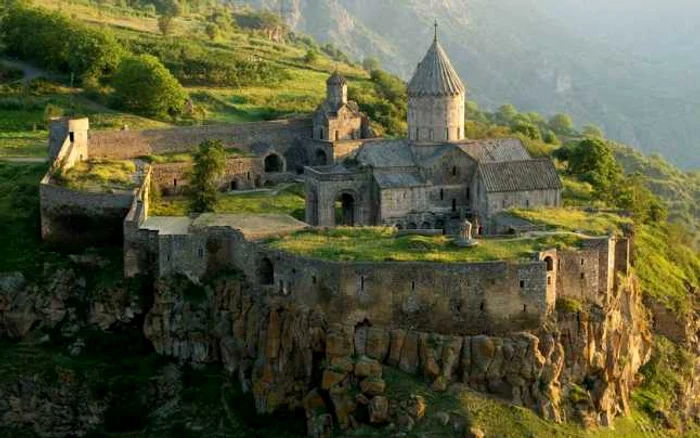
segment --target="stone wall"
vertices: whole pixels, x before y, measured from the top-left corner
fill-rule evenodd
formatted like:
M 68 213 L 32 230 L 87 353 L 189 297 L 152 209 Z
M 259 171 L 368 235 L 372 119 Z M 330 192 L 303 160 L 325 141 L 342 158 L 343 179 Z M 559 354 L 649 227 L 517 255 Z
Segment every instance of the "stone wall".
M 352 203 L 349 207 L 352 211 L 354 226 L 360 226 L 375 225 L 378 220 L 374 206 L 378 201 L 378 194 L 373 185 L 371 174 L 366 172 L 350 172 L 341 174 L 328 172 L 323 168 L 306 168 L 307 177 L 306 182 L 306 222 L 314 226 L 331 227 L 336 225 L 335 201 L 343 195 L 347 195 L 352 199 Z
M 219 188 L 222 190 L 247 190 L 262 187 L 265 182 L 265 176 L 264 167 L 262 159 L 255 157 L 237 157 L 235 158 L 227 158 L 225 173 L 219 181 Z M 165 163 L 153 165 L 153 181 L 165 194 L 177 194 L 180 190 L 188 185 L 187 177 L 192 168 L 192 162 L 182 162 L 180 163 Z
M 311 259 L 269 249 L 263 245 L 247 241 L 235 231 L 227 233 L 219 230 L 214 244 L 210 238 L 207 245 L 209 249 L 216 248 L 216 255 L 208 254 L 216 263 L 216 270 L 227 265 L 248 273 L 251 280 L 265 290 L 305 306 L 323 309 L 335 322 L 350 325 L 360 324 L 364 321 L 384 327 L 407 327 L 444 333 L 479 333 L 534 329 L 540 326 L 554 303 L 546 294 L 546 266 L 544 262 L 449 264 L 389 262 L 379 263 L 344 263 Z
M 405 216 L 414 211 L 429 211 L 428 192 L 428 187 L 411 187 L 403 188 L 382 189 L 380 192 L 380 220 L 385 221 L 390 221 L 394 218 L 400 218 Z
M 439 97 L 427 96 L 409 96 L 408 103 L 408 116 L 409 138 L 419 142 L 457 141 L 464 138 L 464 111 L 465 97 L 463 93 L 455 96 L 443 96 Z
M 78 119 L 56 118 L 49 121 L 49 143 L 48 147 L 49 159 L 53 161 L 53 168 L 61 167 L 64 170 L 74 166 L 78 162 L 83 161 L 88 159 L 88 138 L 89 122 L 87 118 Z
M 41 225 L 42 236 L 45 241 L 60 242 L 78 245 L 97 245 L 111 243 L 121 244 L 123 231 L 123 220 L 129 210 L 134 198 L 134 191 L 127 191 L 111 193 L 79 191 L 51 184 L 50 176 L 46 175 L 40 185 Z
M 274 150 L 283 155 L 293 147 L 298 139 L 312 136 L 312 119 L 304 118 L 264 122 L 201 126 L 139 131 L 109 131 L 93 132 L 90 136 L 90 155 L 97 158 L 126 159 L 144 155 L 189 151 L 205 140 L 212 139 L 221 140 L 226 147 L 236 147 L 249 152 L 260 153 L 259 149 Z

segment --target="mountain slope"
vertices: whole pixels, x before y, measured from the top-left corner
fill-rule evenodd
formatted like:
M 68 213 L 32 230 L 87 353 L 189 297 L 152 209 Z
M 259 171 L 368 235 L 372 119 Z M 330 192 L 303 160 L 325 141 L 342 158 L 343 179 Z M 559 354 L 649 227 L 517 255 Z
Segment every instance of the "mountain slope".
M 674 0 L 662 6 L 645 0 L 642 7 L 627 0 L 612 6 L 599 0 L 583 3 L 576 0 L 556 1 L 514 0 L 385 0 L 381 2 L 365 0 L 286 0 L 283 8 L 292 26 L 338 46 L 357 57 L 376 56 L 381 58 L 385 67 L 408 78 L 431 40 L 433 19 L 439 19 L 441 39 L 470 89 L 470 97 L 490 109 L 509 101 L 520 108 L 544 113 L 569 112 L 582 123 L 595 123 L 604 127 L 611 138 L 640 147 L 647 152 L 658 152 L 683 167 L 700 167 L 700 159 L 695 152 L 698 146 L 700 109 L 700 90 L 695 73 L 700 59 L 696 56 L 700 33 L 692 24 L 700 14 L 700 8 L 686 0 Z M 280 0 L 243 0 L 253 6 L 280 10 Z

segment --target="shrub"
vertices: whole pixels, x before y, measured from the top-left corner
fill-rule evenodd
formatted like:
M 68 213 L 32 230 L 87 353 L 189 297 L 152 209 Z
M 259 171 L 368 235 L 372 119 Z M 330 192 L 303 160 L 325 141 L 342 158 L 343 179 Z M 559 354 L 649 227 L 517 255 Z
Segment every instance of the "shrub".
M 187 96 L 185 91 L 177 80 L 161 63 L 158 59 L 150 55 L 141 55 L 125 59 L 119 67 L 113 81 L 115 92 L 114 97 L 118 105 L 125 109 L 147 116 L 160 116 L 168 114 L 172 116 L 182 112 Z
M 0 38 L 10 54 L 29 60 L 45 68 L 62 73 L 73 73 L 79 77 L 100 77 L 114 72 L 125 52 L 112 33 L 106 30 L 93 28 L 73 21 L 61 13 L 20 6 L 14 6 L 7 12 L 0 27 Z

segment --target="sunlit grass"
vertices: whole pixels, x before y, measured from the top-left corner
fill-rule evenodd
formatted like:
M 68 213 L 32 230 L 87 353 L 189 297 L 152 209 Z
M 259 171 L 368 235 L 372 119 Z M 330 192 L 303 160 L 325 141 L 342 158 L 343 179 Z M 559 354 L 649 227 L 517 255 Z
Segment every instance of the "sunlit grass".
M 103 160 L 90 160 L 88 161 L 80 162 L 66 171 L 62 172 L 54 177 L 59 183 L 69 188 L 73 189 L 93 191 L 99 191 L 113 189 L 128 189 L 136 187 L 134 179 L 134 175 L 136 168 L 135 164 L 131 161 Z
M 550 248 L 565 248 L 576 247 L 581 240 L 573 235 L 546 236 L 533 238 L 501 239 L 484 239 L 479 241 L 479 245 L 469 248 L 463 248 L 456 245 L 452 239 L 446 236 L 431 236 L 413 235 L 399 236 L 394 228 L 369 227 L 365 228 L 337 228 L 325 230 L 312 230 L 299 232 L 271 241 L 270 247 L 309 257 L 341 261 L 422 261 L 448 263 L 531 259 L 535 252 Z
M 510 213 L 536 224 L 548 226 L 549 228 L 589 234 L 594 235 L 606 235 L 610 233 L 621 234 L 621 226 L 633 223 L 631 219 L 623 217 L 614 213 L 600 212 L 588 212 L 581 209 L 569 208 L 540 208 L 538 209 L 515 209 L 510 211 Z
M 304 220 L 305 202 L 304 197 L 300 194 L 297 187 L 291 187 L 276 193 L 265 191 L 239 194 L 233 193 L 220 195 L 215 212 L 225 214 L 288 214 L 300 220 Z M 185 197 L 166 197 L 152 204 L 149 213 L 154 216 L 187 216 L 190 212 L 190 201 Z

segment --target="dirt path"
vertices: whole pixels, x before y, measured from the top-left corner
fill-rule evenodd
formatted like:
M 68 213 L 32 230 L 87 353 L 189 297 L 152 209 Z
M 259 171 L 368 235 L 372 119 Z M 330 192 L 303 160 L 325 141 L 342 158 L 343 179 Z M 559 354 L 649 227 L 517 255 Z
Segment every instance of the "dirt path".
M 4 66 L 21 70 L 24 74 L 22 81 L 25 85 L 34 79 L 38 77 L 51 78 L 56 76 L 51 74 L 50 74 L 43 70 L 19 60 L 5 59 L 0 59 L 0 63 Z
M 0 161 L 2 161 L 19 164 L 34 164 L 45 163 L 49 160 L 47 158 L 33 157 L 9 157 L 5 158 L 0 156 Z

